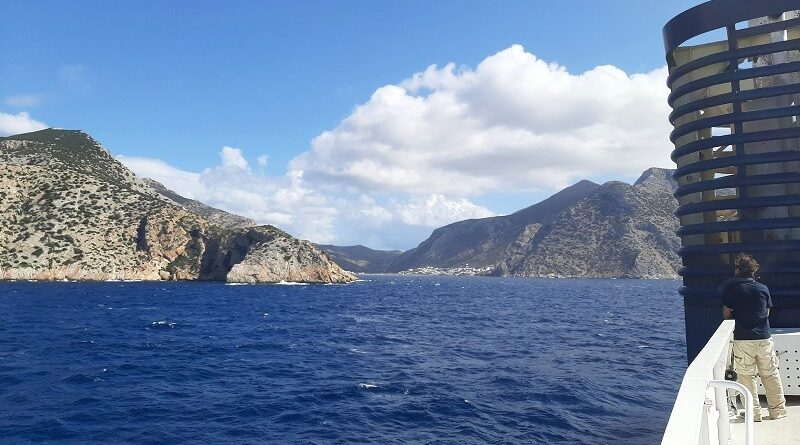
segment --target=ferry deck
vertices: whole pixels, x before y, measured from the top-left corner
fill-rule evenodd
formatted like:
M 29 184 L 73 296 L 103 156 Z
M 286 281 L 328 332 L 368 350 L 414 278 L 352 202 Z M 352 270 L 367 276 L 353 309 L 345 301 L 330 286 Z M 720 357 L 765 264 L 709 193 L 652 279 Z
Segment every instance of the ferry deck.
M 800 444 L 800 328 L 773 329 L 773 338 L 780 362 L 780 373 L 787 402 L 787 417 L 775 420 L 770 419 L 766 409 L 766 400 L 761 395 L 762 421 L 755 423 L 741 400 L 750 400 L 749 392 L 739 383 L 725 379 L 725 371 L 731 368 L 731 351 L 733 339 L 734 320 L 727 320 L 722 322 L 713 336 L 687 369 L 662 441 L 663 445 L 727 445 L 773 445 Z M 734 398 L 738 394 L 744 394 L 744 398 Z M 731 404 L 732 400 L 736 406 L 735 410 Z
M 769 420 L 765 409 L 761 410 L 765 420 L 754 424 L 754 443 L 761 445 L 775 445 L 796 444 L 800 443 L 800 396 L 787 396 L 787 410 L 788 414 L 786 418 L 775 420 Z M 744 419 L 739 418 L 731 421 L 732 428 L 731 441 L 732 445 L 746 445 L 745 438 L 745 424 Z M 762 407 L 766 406 L 766 402 L 762 395 L 761 399 Z

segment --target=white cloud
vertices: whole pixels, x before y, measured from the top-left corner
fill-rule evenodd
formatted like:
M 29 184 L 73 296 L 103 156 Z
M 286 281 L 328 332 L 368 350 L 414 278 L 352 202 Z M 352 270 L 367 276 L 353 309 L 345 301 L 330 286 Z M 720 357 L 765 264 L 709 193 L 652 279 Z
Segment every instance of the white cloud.
M 380 227 L 389 222 L 395 219 L 395 216 L 386 208 L 377 203 L 375 199 L 365 194 L 361 194 L 358 198 L 354 199 L 350 202 L 341 199 L 338 204 L 344 210 L 343 215 L 352 221 L 349 224 L 358 224 L 362 226 Z
M 491 217 L 495 213 L 483 207 L 476 205 L 464 198 L 453 200 L 439 194 L 432 194 L 426 197 L 413 197 L 406 203 L 397 205 L 397 213 L 405 224 L 432 227 L 437 227 L 467 219 Z
M 281 177 L 270 177 L 252 172 L 240 149 L 225 146 L 220 152 L 220 165 L 198 173 L 180 169 L 158 159 L 123 156 L 115 157 L 142 178 L 147 177 L 155 180 L 181 195 L 198 200 L 208 205 L 250 218 L 262 224 L 273 224 L 298 237 L 323 243 L 335 241 L 336 237 L 334 227 L 338 211 L 329 198 L 314 191 L 304 183 L 302 171 L 291 170 Z
M 21 95 L 10 96 L 5 99 L 5 104 L 12 107 L 33 107 L 39 105 L 44 98 L 44 94 L 19 94 Z
M 581 74 L 571 74 L 562 66 L 545 62 L 516 45 L 484 59 L 474 70 L 450 64 L 442 68 L 432 66 L 399 84 L 380 87 L 366 103 L 359 106 L 333 130 L 323 132 L 312 141 L 311 149 L 291 161 L 291 167 L 304 170 L 310 180 L 348 186 L 365 191 L 375 190 L 423 195 L 438 193 L 454 196 L 470 196 L 491 191 L 556 190 L 582 178 L 636 175 L 649 166 L 671 166 L 666 78 L 665 67 L 648 73 L 629 75 L 614 66 L 600 66 Z
M 49 127 L 47 125 L 31 118 L 29 112 L 20 112 L 16 114 L 11 114 L 0 112 L 0 136 L 4 136 L 13 135 L 40 130 Z
M 163 161 L 158 159 L 117 155 L 116 158 L 136 174 L 141 177 L 154 179 L 170 189 L 185 197 L 195 199 L 205 194 L 205 189 L 200 180 L 200 174 L 184 170 L 174 167 Z
M 244 158 L 240 149 L 226 146 L 224 146 L 221 150 L 220 155 L 222 162 L 222 166 L 230 168 L 236 168 L 244 170 L 248 169 L 248 161 Z
M 494 216 L 493 212 L 470 201 L 474 196 L 485 193 L 524 192 L 524 196 L 542 196 L 582 179 L 636 177 L 648 166 L 671 166 L 665 67 L 641 74 L 628 74 L 612 66 L 600 66 L 581 74 L 569 73 L 564 66 L 545 62 L 516 45 L 484 59 L 477 67 L 431 66 L 396 85 L 384 85 L 333 129 L 322 133 L 313 140 L 309 149 L 291 161 L 284 176 L 266 176 L 267 154 L 255 158 L 260 169 L 251 169 L 240 148 L 222 147 L 219 165 L 197 172 L 184 171 L 157 160 L 125 157 L 118 157 L 139 175 L 152 177 L 181 194 L 264 223 L 274 224 L 296 236 L 321 243 L 364 244 L 379 248 L 410 248 L 426 237 L 430 229 L 464 219 Z M 534 203 L 525 201 L 520 208 Z
M 384 205 L 368 194 L 324 193 L 306 182 L 303 170 L 289 170 L 281 177 L 272 177 L 247 169 L 241 150 L 224 147 L 220 152 L 220 165 L 197 172 L 182 170 L 158 159 L 124 156 L 120 155 L 115 157 L 141 177 L 152 178 L 179 194 L 230 212 L 248 217 L 262 224 L 273 224 L 298 237 L 320 243 L 358 244 L 368 242 L 374 247 L 406 248 L 420 241 L 431 227 L 464 218 L 486 216 L 492 213 L 465 200 L 450 200 L 438 195 L 412 199 L 400 204 Z

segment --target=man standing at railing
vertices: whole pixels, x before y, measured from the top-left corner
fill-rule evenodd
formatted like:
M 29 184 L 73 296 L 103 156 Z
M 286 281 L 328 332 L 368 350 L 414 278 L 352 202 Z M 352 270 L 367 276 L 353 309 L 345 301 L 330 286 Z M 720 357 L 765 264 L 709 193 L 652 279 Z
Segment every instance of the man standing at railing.
M 750 255 L 740 254 L 734 258 L 734 277 L 724 282 L 719 289 L 723 297 L 723 318 L 735 320 L 734 341 L 734 359 L 739 382 L 749 389 L 754 399 L 754 421 L 761 421 L 761 410 L 756 381 L 756 372 L 760 375 L 766 394 L 770 419 L 786 417 L 785 400 L 779 374 L 779 361 L 775 352 L 768 319 L 772 302 L 768 287 L 755 280 L 759 265 Z

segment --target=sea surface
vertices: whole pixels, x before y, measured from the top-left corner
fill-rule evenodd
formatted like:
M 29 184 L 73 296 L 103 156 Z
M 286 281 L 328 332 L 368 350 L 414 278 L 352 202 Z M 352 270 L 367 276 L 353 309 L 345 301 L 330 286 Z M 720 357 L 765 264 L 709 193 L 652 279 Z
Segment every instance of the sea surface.
M 220 283 L 0 283 L 0 443 L 376 443 L 482 444 L 487 443 L 652 444 L 660 441 L 686 365 L 682 304 L 675 280 L 584 280 L 462 277 L 364 276 L 364 281 L 348 285 L 227 285 Z

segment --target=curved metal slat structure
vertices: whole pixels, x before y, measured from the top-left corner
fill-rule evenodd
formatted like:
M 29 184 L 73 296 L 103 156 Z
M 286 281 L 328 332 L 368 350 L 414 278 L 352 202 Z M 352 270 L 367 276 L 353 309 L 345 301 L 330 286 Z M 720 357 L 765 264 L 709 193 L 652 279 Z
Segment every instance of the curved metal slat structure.
M 679 202 L 680 227 L 683 287 L 678 291 L 684 296 L 688 357 L 690 362 L 712 335 L 721 318 L 721 298 L 715 288 L 732 273 L 730 263 L 735 253 L 748 252 L 762 263 L 762 279 L 773 291 L 774 309 L 771 321 L 774 327 L 800 326 L 800 13 L 798 0 L 711 0 L 686 11 L 672 19 L 664 28 L 664 43 L 670 72 L 667 82 L 671 90 L 668 100 L 673 110 L 669 117 L 674 129 L 669 137 L 676 147 L 670 156 L 677 165 L 675 176 L 679 186 L 675 194 Z

